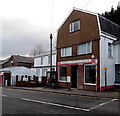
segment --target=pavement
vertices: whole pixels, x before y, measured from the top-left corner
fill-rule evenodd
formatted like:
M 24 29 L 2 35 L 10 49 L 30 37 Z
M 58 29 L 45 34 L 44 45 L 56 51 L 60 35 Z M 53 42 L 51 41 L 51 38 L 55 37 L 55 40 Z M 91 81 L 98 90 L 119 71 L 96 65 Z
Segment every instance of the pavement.
M 76 88 L 74 90 L 73 88 L 69 89 L 59 88 L 55 88 L 41 87 L 16 87 L 10 86 L 12 87 L 4 87 L 6 88 L 15 89 L 28 90 L 32 91 L 45 92 L 55 93 L 62 94 L 72 95 L 85 96 L 91 97 L 102 98 L 109 98 L 116 99 L 120 99 L 120 90 L 117 91 L 115 90 L 103 92 L 88 91 L 86 90 L 80 90 Z

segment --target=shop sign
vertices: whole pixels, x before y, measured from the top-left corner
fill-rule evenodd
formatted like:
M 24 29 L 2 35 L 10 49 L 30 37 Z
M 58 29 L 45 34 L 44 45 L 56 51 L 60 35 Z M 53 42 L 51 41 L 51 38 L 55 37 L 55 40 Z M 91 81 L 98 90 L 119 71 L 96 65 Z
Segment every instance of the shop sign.
M 85 63 L 92 62 L 92 60 L 90 59 L 86 59 L 84 60 L 80 60 L 68 61 L 63 61 L 59 63 L 61 64 L 70 64 L 81 63 Z

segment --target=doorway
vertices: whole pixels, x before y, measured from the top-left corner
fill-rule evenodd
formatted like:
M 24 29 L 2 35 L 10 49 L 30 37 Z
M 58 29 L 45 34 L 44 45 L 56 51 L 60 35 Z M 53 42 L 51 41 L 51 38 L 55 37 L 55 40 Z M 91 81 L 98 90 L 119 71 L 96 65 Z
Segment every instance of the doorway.
M 6 83 L 7 81 L 6 85 L 9 86 L 11 85 L 11 73 L 5 73 L 5 80 L 7 80 Z
M 78 66 L 76 65 L 72 65 L 71 68 L 71 75 L 72 73 L 71 80 L 71 87 L 73 88 L 77 88 L 77 84 L 78 72 Z

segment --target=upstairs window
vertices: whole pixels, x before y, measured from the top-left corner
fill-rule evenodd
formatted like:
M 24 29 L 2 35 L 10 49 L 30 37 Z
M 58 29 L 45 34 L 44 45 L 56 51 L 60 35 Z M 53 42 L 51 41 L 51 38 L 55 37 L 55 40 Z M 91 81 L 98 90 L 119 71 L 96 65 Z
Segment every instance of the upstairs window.
M 71 23 L 70 23 L 69 27 L 69 31 L 72 32 L 79 30 L 80 30 L 80 20 L 76 20 L 78 21 L 75 21 Z
M 89 42 L 86 42 L 88 43 L 79 44 L 77 47 L 78 52 L 77 50 L 78 55 L 87 54 L 92 52 L 92 45 L 91 44 L 93 43 Z
M 41 65 L 43 65 L 43 57 L 41 57 Z
M 72 54 L 72 47 L 65 47 L 67 48 L 62 48 L 61 51 L 61 57 L 71 56 Z
M 108 57 L 111 58 L 112 56 L 112 44 L 110 43 L 108 43 Z

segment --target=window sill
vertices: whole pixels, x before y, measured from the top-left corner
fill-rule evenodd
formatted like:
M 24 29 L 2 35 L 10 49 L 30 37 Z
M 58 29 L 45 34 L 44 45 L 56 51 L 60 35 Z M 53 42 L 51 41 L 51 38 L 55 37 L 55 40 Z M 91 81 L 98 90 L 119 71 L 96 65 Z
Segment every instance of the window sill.
M 61 58 L 73 57 L 71 56 L 73 55 L 69 56 L 61 56 Z
M 88 55 L 92 54 L 92 52 L 88 53 L 80 54 L 77 54 L 77 56 L 81 56 Z
M 81 54 L 77 55 L 79 54 L 72 56 L 74 55 L 70 56 L 61 56 L 61 58 L 65 58 L 72 57 L 83 56 L 88 55 L 92 55 L 92 51 L 91 53 Z
M 66 83 L 67 81 L 58 80 L 58 82 L 62 82 Z
M 85 85 L 89 85 L 96 86 L 96 84 L 88 83 L 84 83 Z
M 80 31 L 80 29 L 76 30 L 68 33 L 70 34 Z
M 113 56 L 109 57 L 107 58 L 113 59 Z

